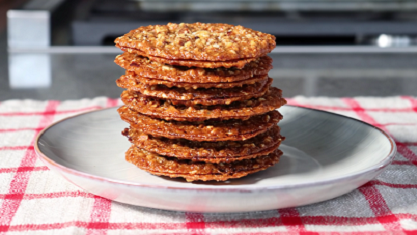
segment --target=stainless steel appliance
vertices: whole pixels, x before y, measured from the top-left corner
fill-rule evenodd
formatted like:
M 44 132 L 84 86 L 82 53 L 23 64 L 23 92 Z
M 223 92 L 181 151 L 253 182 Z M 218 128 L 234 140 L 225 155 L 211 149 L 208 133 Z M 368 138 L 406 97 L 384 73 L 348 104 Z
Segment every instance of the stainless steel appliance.
M 92 46 L 113 45 L 114 38 L 132 29 L 143 25 L 156 24 L 165 24 L 169 22 L 220 22 L 241 25 L 272 34 L 277 35 L 277 45 L 370 45 L 374 44 L 386 46 L 410 46 L 415 44 L 415 38 L 417 34 L 417 2 L 412 0 L 354 0 L 350 1 L 342 0 L 265 0 L 252 1 L 248 0 L 215 0 L 211 1 L 171 0 L 81 0 L 32 0 L 20 9 L 8 11 L 9 33 L 9 48 L 22 48 L 45 47 L 51 45 Z M 378 38 L 382 35 L 389 35 L 386 37 Z

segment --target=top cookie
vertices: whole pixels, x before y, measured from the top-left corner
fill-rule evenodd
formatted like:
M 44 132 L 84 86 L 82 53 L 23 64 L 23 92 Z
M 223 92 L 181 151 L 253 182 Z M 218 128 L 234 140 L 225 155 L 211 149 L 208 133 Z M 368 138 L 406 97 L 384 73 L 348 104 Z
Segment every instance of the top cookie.
M 220 62 L 252 59 L 263 56 L 272 51 L 275 47 L 275 36 L 240 26 L 236 26 L 225 24 L 212 24 L 198 23 L 188 24 L 184 23 L 178 24 L 170 23 L 167 25 L 157 25 L 143 26 L 131 31 L 115 40 L 116 46 L 125 50 L 132 49 L 137 52 L 150 58 L 155 57 L 163 58 L 169 60 L 184 60 Z

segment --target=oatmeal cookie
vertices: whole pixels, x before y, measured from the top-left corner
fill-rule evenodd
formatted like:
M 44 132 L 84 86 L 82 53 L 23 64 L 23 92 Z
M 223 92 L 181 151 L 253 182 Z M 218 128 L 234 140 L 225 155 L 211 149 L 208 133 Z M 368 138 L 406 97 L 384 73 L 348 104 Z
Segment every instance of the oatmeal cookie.
M 134 79 L 141 83 L 152 86 L 155 85 L 162 85 L 166 86 L 170 88 L 173 87 L 184 88 L 188 90 L 192 89 L 205 88 L 205 89 L 212 88 L 219 88 L 224 89 L 236 87 L 241 87 L 244 85 L 252 85 L 258 82 L 261 82 L 269 79 L 268 78 L 267 76 L 255 76 L 251 78 L 244 80 L 235 82 L 225 83 L 226 82 L 220 83 L 194 83 L 172 82 L 163 80 L 153 79 L 152 79 L 144 77 L 140 77 L 136 75 L 133 75 L 133 79 Z
M 144 133 L 154 136 L 159 136 L 169 138 L 171 139 L 180 138 L 196 141 L 223 141 L 232 140 L 236 141 L 245 140 L 254 137 L 259 134 L 263 133 L 272 127 L 282 119 L 282 115 L 277 111 L 272 111 L 262 115 L 254 116 L 246 120 L 225 120 L 221 121 L 217 120 L 210 120 L 199 122 L 190 122 L 168 121 L 153 118 L 136 112 L 131 110 L 126 106 L 122 106 L 118 111 L 122 119 L 127 122 L 136 129 L 140 129 Z
M 250 159 L 245 159 L 228 163 L 223 163 L 215 164 L 196 161 L 186 160 L 170 157 L 166 157 L 140 149 L 133 145 L 132 145 L 126 153 L 125 156 L 126 160 L 141 169 L 155 175 L 162 175 L 172 177 L 170 178 L 180 177 L 184 178 L 188 181 L 200 180 L 205 181 L 213 180 L 222 181 L 233 178 L 240 178 L 249 174 L 264 170 L 278 163 L 280 157 L 283 153 L 278 149 L 269 154 Z
M 252 158 L 263 155 L 267 155 L 276 149 L 285 138 L 280 135 L 280 129 L 277 125 L 265 132 L 249 140 L 241 141 L 200 142 L 191 141 L 183 139 L 170 139 L 162 137 L 154 137 L 150 135 L 142 133 L 140 130 L 133 128 L 125 128 L 122 132 L 123 135 L 129 138 L 129 141 L 137 147 L 141 149 L 161 155 L 171 157 L 176 157 L 180 159 L 190 159 L 193 161 L 201 161 L 213 163 L 228 162 L 239 160 Z
M 199 104 L 204 105 L 230 104 L 234 101 L 241 100 L 246 100 L 255 97 L 263 96 L 269 89 L 269 88 L 272 83 L 272 79 L 259 81 L 252 85 L 244 85 L 241 87 L 235 87 L 226 89 L 212 88 L 206 89 L 202 88 L 198 89 L 187 89 L 174 87 L 170 88 L 163 85 L 157 85 L 151 86 L 137 82 L 137 81 L 130 79 L 126 76 L 121 76 L 116 82 L 119 87 L 127 89 L 130 91 L 137 91 L 146 96 L 161 98 L 166 99 L 170 99 L 173 104 L 182 104 L 188 106 Z
M 184 23 L 178 24 L 170 23 L 167 25 L 157 25 L 143 26 L 133 30 L 115 40 L 116 46 L 123 50 L 130 49 L 141 52 L 138 54 L 148 57 L 152 60 L 156 57 L 172 61 L 178 60 L 183 61 L 222 62 L 246 60 L 252 60 L 265 55 L 272 51 L 276 45 L 274 36 L 269 34 L 264 33 L 240 26 L 236 26 L 225 24 L 197 23 L 188 24 Z M 198 67 L 205 67 L 203 66 L 191 65 Z M 218 66 L 222 68 L 227 66 Z
M 242 101 L 236 101 L 228 105 L 200 106 L 202 105 L 190 106 L 190 107 L 172 104 L 170 100 L 159 99 L 146 96 L 139 93 L 126 90 L 121 95 L 121 99 L 124 104 L 131 109 L 143 114 L 153 117 L 167 120 L 186 121 L 202 121 L 210 119 L 228 120 L 229 119 L 240 119 L 244 120 L 248 119 L 252 116 L 263 114 L 276 109 L 286 104 L 286 100 L 282 96 L 282 92 L 280 89 L 272 87 L 266 94 L 261 97 Z
M 245 80 L 233 82 L 209 83 L 194 83 L 178 82 L 174 82 L 163 80 L 149 78 L 136 75 L 135 72 L 130 71 L 126 71 L 125 77 L 128 79 L 137 83 L 141 83 L 150 86 L 163 85 L 170 88 L 173 87 L 184 88 L 187 90 L 202 88 L 219 88 L 224 89 L 236 87 L 241 87 L 244 85 L 252 85 L 258 82 L 262 82 L 263 81 L 268 80 L 268 76 L 262 75 L 252 77 Z
M 268 56 L 261 57 L 249 63 L 243 69 L 228 68 L 230 69 L 222 68 L 212 69 L 195 67 L 173 66 L 150 60 L 146 57 L 139 56 L 138 54 L 126 53 L 116 56 L 115 63 L 128 71 L 132 71 L 142 80 L 147 79 L 148 82 L 142 82 L 151 85 L 150 81 L 157 81 L 161 82 L 165 81 L 165 84 L 170 84 L 169 81 L 178 85 L 173 85 L 171 86 L 184 87 L 188 86 L 193 87 L 199 85 L 198 87 L 210 88 L 211 87 L 225 88 L 239 85 L 239 82 L 247 81 L 255 76 L 267 75 L 270 69 L 272 69 L 272 59 Z M 185 84 L 195 84 L 190 86 Z
M 212 68 L 220 68 L 222 67 L 227 68 L 231 68 L 233 67 L 238 69 L 242 69 L 247 64 L 257 59 L 258 58 L 243 59 L 239 60 L 221 61 L 207 61 L 185 60 L 179 60 L 169 59 L 158 57 L 147 55 L 141 51 L 140 50 L 124 47 L 118 47 L 123 51 L 131 53 L 135 53 L 139 55 L 148 57 L 150 60 L 165 64 L 179 66 L 191 67 Z M 262 56 L 266 56 L 266 53 L 265 55 Z

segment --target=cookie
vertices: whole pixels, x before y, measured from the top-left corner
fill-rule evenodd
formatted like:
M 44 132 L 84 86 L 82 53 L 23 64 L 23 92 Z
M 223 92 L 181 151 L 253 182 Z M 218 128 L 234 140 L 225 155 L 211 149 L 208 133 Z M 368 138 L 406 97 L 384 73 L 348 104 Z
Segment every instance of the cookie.
M 141 83 L 149 86 L 162 85 L 170 88 L 173 87 L 184 88 L 188 90 L 202 88 L 220 88 L 224 89 L 236 87 L 241 87 L 244 85 L 252 85 L 258 82 L 260 82 L 268 79 L 268 76 L 262 75 L 252 77 L 245 80 L 233 82 L 209 83 L 196 83 L 178 82 L 174 82 L 138 76 L 135 72 L 130 71 L 126 71 L 125 76 L 129 78 L 126 78 L 137 83 Z
M 121 99 L 124 104 L 131 109 L 143 114 L 156 118 L 168 120 L 185 121 L 202 121 L 210 119 L 228 120 L 229 119 L 240 119 L 245 120 L 250 118 L 251 116 L 263 114 L 276 109 L 286 104 L 286 100 L 282 96 L 282 91 L 276 88 L 272 87 L 266 94 L 261 97 L 242 101 L 236 101 L 228 105 L 203 106 L 199 105 L 189 107 L 185 106 L 180 106 L 172 104 L 170 100 L 158 99 L 146 96 L 136 92 L 124 91 L 121 96 Z
M 166 60 L 162 63 L 169 64 L 173 61 L 188 62 L 202 62 L 198 64 L 174 64 L 176 65 L 202 67 L 235 67 L 243 68 L 245 64 L 259 57 L 264 56 L 273 50 L 276 45 L 274 36 L 269 34 L 264 33 L 240 26 L 236 26 L 225 24 L 195 23 L 191 24 L 183 23 L 179 24 L 170 23 L 167 25 L 157 25 L 143 26 L 133 30 L 115 40 L 116 46 L 125 51 L 138 54 L 149 58 L 153 60 L 158 57 Z M 215 64 L 215 62 L 226 63 L 224 64 Z M 245 61 L 244 65 L 240 61 Z
M 116 80 L 116 83 L 119 87 L 127 89 L 130 91 L 136 91 L 147 96 L 171 100 L 173 104 L 190 106 L 199 104 L 204 105 L 217 105 L 228 104 L 238 100 L 246 100 L 255 97 L 260 97 L 266 93 L 272 83 L 272 79 L 263 80 L 259 81 L 252 85 L 244 85 L 241 87 L 235 87 L 226 89 L 212 88 L 206 89 L 202 88 L 198 89 L 189 89 L 174 87 L 170 88 L 163 85 L 150 86 L 136 81 L 127 76 L 123 76 Z
M 133 53 L 143 56 L 148 57 L 150 60 L 165 64 L 177 66 L 191 67 L 212 68 L 230 68 L 235 67 L 233 68 L 241 69 L 247 65 L 245 64 L 247 64 L 257 59 L 258 58 L 253 58 L 237 60 L 223 61 L 207 61 L 185 60 L 181 60 L 169 59 L 158 57 L 147 55 L 143 51 L 136 49 L 125 47 L 119 47 L 121 50 L 126 52 Z M 265 55 L 262 56 L 266 56 L 266 53 Z
M 171 157 L 166 157 L 140 149 L 133 145 L 132 145 L 126 153 L 125 158 L 127 161 L 141 169 L 155 175 L 161 175 L 173 178 L 181 177 L 186 179 L 188 182 L 197 180 L 206 181 L 214 180 L 223 181 L 233 178 L 240 178 L 249 174 L 264 170 L 278 163 L 280 157 L 283 153 L 278 149 L 267 155 L 249 159 L 245 159 L 228 163 L 221 163 L 217 164 L 195 161 L 179 159 Z
M 153 118 L 136 112 L 131 110 L 125 106 L 123 106 L 118 109 L 121 118 L 135 128 L 142 130 L 143 133 L 155 136 L 159 136 L 169 138 L 171 139 L 180 138 L 196 141 L 225 141 L 232 140 L 236 141 L 245 140 L 254 137 L 259 134 L 263 133 L 272 127 L 282 119 L 282 115 L 277 111 L 272 111 L 262 115 L 254 116 L 246 120 L 225 120 L 221 121 L 217 120 L 209 120 L 201 122 L 189 122 L 167 121 Z
M 148 81 L 143 83 L 151 85 L 155 85 L 155 83 L 151 84 L 151 81 L 158 81 L 160 85 L 165 81 L 164 85 L 170 84 L 169 82 L 177 84 L 170 86 L 185 87 L 201 87 L 208 88 L 212 87 L 225 88 L 236 86 L 247 80 L 257 76 L 267 75 L 270 69 L 272 69 L 272 60 L 270 57 L 266 56 L 258 58 L 251 62 L 241 69 L 229 68 L 230 69 L 222 68 L 212 69 L 195 67 L 173 66 L 150 60 L 146 57 L 124 52 L 123 54 L 116 56 L 115 63 L 128 71 L 134 72 L 143 81 Z
M 280 135 L 280 129 L 278 126 L 274 126 L 264 133 L 245 141 L 232 141 L 210 142 L 199 142 L 182 139 L 170 139 L 162 137 L 154 137 L 150 135 L 142 133 L 142 131 L 134 128 L 125 128 L 122 133 L 129 138 L 129 141 L 137 147 L 146 151 L 169 157 L 176 157 L 180 159 L 190 159 L 194 161 L 201 161 L 213 163 L 230 162 L 238 160 L 247 159 L 269 154 L 276 149 L 285 138 Z

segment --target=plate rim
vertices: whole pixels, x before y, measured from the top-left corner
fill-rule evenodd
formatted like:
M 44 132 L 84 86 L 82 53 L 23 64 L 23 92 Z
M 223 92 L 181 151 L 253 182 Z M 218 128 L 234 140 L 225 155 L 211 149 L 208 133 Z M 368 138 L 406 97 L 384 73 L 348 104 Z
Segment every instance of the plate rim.
M 346 118 L 364 124 L 369 127 L 375 129 L 385 136 L 391 144 L 391 148 L 389 154 L 383 158 L 380 162 L 370 167 L 355 173 L 348 174 L 343 176 L 334 178 L 327 180 L 322 180 L 311 183 L 290 184 L 266 186 L 246 185 L 247 186 L 236 185 L 218 188 L 208 187 L 207 188 L 201 187 L 197 188 L 172 186 L 156 185 L 130 182 L 103 177 L 79 171 L 59 164 L 40 151 L 38 144 L 39 140 L 45 133 L 49 129 L 54 126 L 59 124 L 64 121 L 94 112 L 96 112 L 119 108 L 120 106 L 111 107 L 88 111 L 64 118 L 49 125 L 39 132 L 35 139 L 33 146 L 38 157 L 55 167 L 67 173 L 80 177 L 85 177 L 94 180 L 105 181 L 110 183 L 121 184 L 131 186 L 153 189 L 181 190 L 198 191 L 212 191 L 219 192 L 217 191 L 238 192 L 251 192 L 263 190 L 274 190 L 293 189 L 309 187 L 315 187 L 334 183 L 340 181 L 348 181 L 353 178 L 373 172 L 379 171 L 390 165 L 397 151 L 397 147 L 395 142 L 390 135 L 380 128 L 372 125 L 361 120 L 335 113 L 322 110 L 316 109 L 293 105 L 284 105 L 294 108 L 300 108 L 324 113 L 328 115 L 334 115 L 340 118 Z

